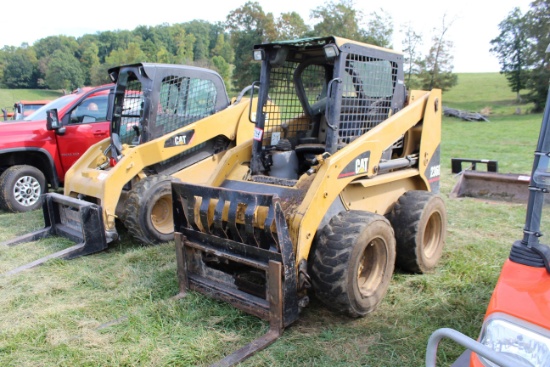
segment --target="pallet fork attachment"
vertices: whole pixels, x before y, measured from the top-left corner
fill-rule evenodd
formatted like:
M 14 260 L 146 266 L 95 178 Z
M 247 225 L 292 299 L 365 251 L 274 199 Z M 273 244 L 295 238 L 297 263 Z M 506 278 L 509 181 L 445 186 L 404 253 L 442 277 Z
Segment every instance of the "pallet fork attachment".
M 268 287 L 268 295 L 270 308 L 269 317 L 270 328 L 267 333 L 253 341 L 214 364 L 210 367 L 228 367 L 239 363 L 275 342 L 282 334 L 283 330 L 282 320 L 281 287 L 282 289 L 280 273 L 283 265 L 279 262 L 270 261 L 268 273 L 269 282 Z M 185 296 L 188 289 L 199 290 L 190 285 L 187 273 L 187 261 L 185 257 L 184 243 L 186 240 L 182 234 L 176 232 L 175 240 L 176 246 L 177 264 L 178 278 L 180 286 L 180 292 L 177 297 L 180 298 Z
M 55 193 L 48 193 L 43 196 L 43 213 L 45 224 L 43 229 L 0 243 L 0 246 L 6 246 L 10 247 L 52 236 L 58 236 L 67 238 L 76 243 L 75 245 L 13 269 L 1 275 L 5 276 L 13 275 L 22 271 L 33 268 L 55 258 L 70 259 L 98 252 L 108 248 L 104 230 L 100 230 L 104 227 L 101 207 L 95 204 Z
M 178 297 L 183 297 L 189 289 L 197 291 L 216 299 L 224 301 L 248 313 L 270 322 L 270 327 L 267 333 L 216 363 L 212 366 L 233 366 L 273 343 L 282 335 L 283 329 L 298 318 L 298 304 L 296 292 L 296 275 L 293 252 L 284 216 L 278 197 L 273 195 L 248 193 L 220 188 L 203 187 L 182 183 L 172 183 L 173 196 L 177 269 L 180 291 Z M 262 290 L 254 289 L 254 285 L 227 272 L 230 267 L 251 269 L 251 273 L 259 272 L 265 275 L 265 283 Z M 267 210 L 262 229 L 255 227 L 254 222 L 261 207 Z M 212 232 L 225 234 L 225 237 L 211 235 Z M 244 219 L 244 224 L 237 224 L 237 218 Z M 200 212 L 196 217 L 201 223 L 195 221 L 196 208 Z M 242 243 L 230 238 L 235 237 L 241 238 Z M 271 233 L 274 225 L 277 229 L 275 233 Z M 202 199 L 200 203 L 197 197 Z

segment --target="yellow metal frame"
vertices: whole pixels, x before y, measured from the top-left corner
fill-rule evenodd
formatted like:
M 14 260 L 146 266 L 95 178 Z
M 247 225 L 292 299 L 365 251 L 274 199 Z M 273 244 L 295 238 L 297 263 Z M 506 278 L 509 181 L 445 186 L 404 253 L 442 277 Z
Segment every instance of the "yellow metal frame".
M 248 115 L 251 102 L 254 110 L 257 101 L 243 98 L 239 103 L 230 106 L 226 109 L 159 138 L 136 146 L 123 145 L 123 157 L 115 166 L 102 170 L 96 169 L 99 165 L 107 161 L 104 151 L 109 147 L 110 139 L 106 139 L 90 147 L 80 159 L 70 168 L 65 177 L 64 195 L 74 197 L 78 195 L 83 195 L 97 199 L 97 203 L 102 206 L 105 230 L 115 230 L 115 220 L 118 215 L 117 207 L 121 209 L 124 199 L 124 186 L 133 179 L 138 181 L 146 176 L 142 169 L 168 159 L 218 136 L 224 136 L 232 140 L 236 146 L 250 138 L 253 134 L 254 124 L 249 121 Z M 185 168 L 174 174 L 173 176 L 187 182 L 196 183 L 204 183 L 220 161 L 225 152 L 221 152 Z M 194 134 L 190 143 L 186 145 L 165 147 L 166 140 L 174 136 L 194 129 Z

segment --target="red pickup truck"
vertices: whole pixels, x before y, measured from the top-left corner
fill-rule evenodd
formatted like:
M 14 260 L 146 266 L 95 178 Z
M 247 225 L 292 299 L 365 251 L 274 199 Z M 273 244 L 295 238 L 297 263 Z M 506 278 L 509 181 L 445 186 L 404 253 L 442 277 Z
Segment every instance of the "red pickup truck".
M 92 144 L 109 137 L 112 98 L 114 83 L 97 87 L 86 87 L 52 101 L 20 121 L 0 122 L 0 209 L 15 212 L 35 210 L 41 206 L 41 195 L 50 188 L 57 189 L 63 185 L 65 173 L 72 165 Z M 57 109 L 62 129 L 48 130 L 46 124 L 46 110 Z

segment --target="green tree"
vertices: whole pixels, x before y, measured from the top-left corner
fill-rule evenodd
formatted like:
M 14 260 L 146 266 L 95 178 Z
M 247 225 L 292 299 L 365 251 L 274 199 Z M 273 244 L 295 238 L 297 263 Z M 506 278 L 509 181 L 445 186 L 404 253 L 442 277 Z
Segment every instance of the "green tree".
M 226 38 L 224 33 L 218 33 L 217 40 L 215 45 L 211 52 L 212 56 L 219 56 L 223 58 L 229 64 L 233 63 L 235 58 L 235 54 L 232 47 L 230 43 L 225 40 Z
M 282 13 L 276 22 L 276 28 L 278 32 L 277 38 L 282 40 L 287 39 L 295 39 L 303 37 L 310 32 L 310 27 L 307 25 L 299 14 L 295 12 L 290 12 L 288 13 Z
M 162 24 L 154 27 L 153 26 L 156 42 L 160 52 L 164 52 L 162 50 L 163 47 L 169 54 L 175 55 L 176 50 L 175 45 L 173 34 L 174 27 L 166 23 Z
M 14 51 L 16 47 L 10 46 L 4 46 L 0 51 L 0 86 L 2 86 L 4 78 L 4 72 L 10 52 L 10 49 Z
M 34 49 L 28 47 L 23 48 L 17 48 L 5 55 L 5 65 L 3 75 L 3 83 L 9 88 L 36 88 L 38 85 L 37 81 L 38 61 Z
M 84 82 L 84 74 L 80 66 L 80 62 L 69 52 L 62 50 L 56 50 L 51 57 L 49 61 L 48 68 L 45 78 L 46 85 L 51 89 L 61 89 L 72 90 L 82 86 Z
M 79 45 L 75 38 L 62 35 L 51 36 L 38 40 L 32 47 L 36 53 L 38 60 L 38 65 L 36 78 L 38 86 L 44 84 L 45 77 L 48 71 L 48 65 L 50 64 L 50 60 L 55 51 L 59 50 L 66 53 L 74 56 L 80 59 L 79 49 Z
M 226 26 L 231 35 L 231 42 L 235 51 L 235 58 L 234 81 L 233 85 L 237 88 L 242 88 L 259 79 L 260 71 L 260 64 L 253 61 L 252 54 L 254 45 L 275 40 L 277 34 L 274 19 L 272 13 L 265 14 L 259 3 L 249 1 L 239 8 L 230 12 L 226 21 Z
M 108 75 L 108 69 L 113 67 L 147 61 L 145 53 L 142 51 L 138 42 L 130 42 L 127 47 L 114 50 L 106 57 L 105 63 L 93 67 L 90 72 L 91 85 L 101 85 L 110 82 L 110 79 Z
M 158 51 L 156 55 L 156 61 L 160 63 L 164 63 L 168 64 L 173 63 L 174 56 L 163 46 L 161 46 Z
M 353 0 L 339 0 L 338 2 L 330 1 L 326 5 L 318 7 L 311 11 L 310 17 L 319 21 L 314 26 L 311 35 L 316 36 L 326 36 L 333 35 L 342 37 L 361 42 L 377 45 L 383 47 L 390 47 L 393 32 L 391 16 L 381 9 L 379 13 L 374 11 L 367 19 L 361 11 L 358 11 Z
M 512 91 L 516 93 L 517 102 L 521 102 L 520 91 L 525 88 L 527 74 L 526 70 L 527 66 L 527 56 L 529 44 L 525 30 L 525 22 L 526 18 L 522 15 L 520 8 L 516 7 L 508 14 L 507 18 L 499 23 L 500 34 L 495 38 L 490 41 L 492 46 L 490 51 L 496 55 L 501 66 L 500 72 L 506 76 L 509 85 Z
M 112 81 L 109 77 L 108 72 L 109 66 L 106 64 L 99 64 L 94 66 L 93 66 L 90 71 L 90 84 L 94 86 L 102 85 L 103 84 L 109 83 Z
M 190 61 L 197 60 L 209 59 L 210 55 L 210 46 L 211 42 L 210 38 L 211 34 L 211 28 L 212 26 L 209 22 L 201 20 L 194 20 L 184 24 L 184 28 L 187 35 L 191 35 L 194 37 L 193 52 L 193 57 Z
M 36 53 L 37 58 L 49 57 L 56 51 L 58 50 L 75 55 L 77 54 L 79 48 L 79 44 L 74 37 L 61 35 L 57 36 L 51 36 L 43 38 L 35 42 L 33 46 L 34 50 Z
M 157 60 L 157 55 L 159 51 L 159 46 L 163 47 L 161 46 L 163 45 L 158 45 L 150 39 L 148 39 L 140 45 L 140 48 L 143 52 L 146 58 L 142 61 L 154 62 L 158 61 Z
M 108 68 L 127 64 L 131 64 L 146 61 L 146 56 L 140 48 L 139 44 L 135 42 L 131 42 L 126 49 L 119 49 L 112 51 L 110 55 L 106 59 L 105 63 Z
M 526 88 L 528 92 L 525 99 L 534 104 L 534 112 L 542 112 L 545 107 L 546 99 L 550 77 L 550 55 L 546 54 L 546 49 L 550 43 L 550 0 L 536 0 L 530 4 L 530 9 L 525 15 L 526 32 L 528 36 L 529 49 L 528 58 L 529 71 L 526 83 Z
M 192 63 L 194 59 L 194 55 L 193 51 L 195 42 L 196 39 L 194 35 L 187 34 L 183 26 L 178 26 L 176 31 L 174 35 L 176 48 L 175 61 L 177 63 L 184 64 L 188 64 Z
M 120 49 L 122 50 L 127 49 L 130 43 L 135 42 L 138 44 L 142 41 L 141 37 L 136 35 L 132 32 L 128 30 L 124 30 L 120 31 L 106 31 L 98 33 L 98 40 L 97 44 L 99 49 L 98 55 L 101 63 L 105 63 L 106 58 L 114 51 Z
M 81 67 L 84 74 L 84 85 L 92 85 L 92 79 L 91 75 L 93 69 L 100 65 L 99 57 L 98 55 L 99 49 L 95 42 L 86 42 L 81 45 L 82 53 L 81 51 L 82 56 L 80 58 Z
M 367 28 L 363 31 L 364 42 L 382 47 L 391 48 L 392 46 L 391 42 L 393 34 L 393 30 L 392 25 L 393 21 L 391 16 L 386 12 L 382 9 L 380 9 L 380 12 L 373 12 L 368 19 L 367 24 Z
M 402 27 L 401 32 L 403 35 L 402 44 L 404 55 L 405 81 L 409 88 L 413 89 L 417 88 L 417 79 L 412 77 L 420 72 L 418 66 L 421 61 L 420 48 L 422 44 L 422 35 L 416 32 L 412 27 L 411 23 L 409 22 Z
M 230 89 L 231 85 L 231 66 L 223 57 L 219 56 L 214 56 L 211 60 L 214 67 L 223 79 L 227 89 Z
M 365 41 L 364 37 L 364 33 L 360 25 L 363 21 L 363 14 L 356 8 L 353 0 L 340 0 L 339 2 L 329 1 L 326 5 L 318 7 L 310 11 L 310 18 L 318 21 L 313 28 L 313 34 L 316 36 L 326 36 L 335 35 L 357 41 Z
M 453 43 L 445 38 L 450 25 L 446 24 L 446 16 L 443 16 L 441 28 L 435 29 L 432 39 L 432 44 L 429 50 L 427 57 L 419 63 L 420 70 L 419 74 L 419 78 L 422 88 L 429 90 L 433 88 L 438 88 L 447 91 L 457 84 L 458 79 L 456 74 L 452 74 L 453 64 L 453 58 L 452 51 Z

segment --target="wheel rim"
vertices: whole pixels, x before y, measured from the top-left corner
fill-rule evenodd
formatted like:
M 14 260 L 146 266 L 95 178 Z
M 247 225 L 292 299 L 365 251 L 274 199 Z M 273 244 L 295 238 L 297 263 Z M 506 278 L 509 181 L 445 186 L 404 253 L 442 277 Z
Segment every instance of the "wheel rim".
M 39 201 L 41 194 L 41 186 L 39 181 L 35 177 L 31 176 L 23 176 L 16 181 L 13 189 L 14 199 L 21 205 L 27 207 L 31 206 L 35 204 Z
M 357 274 L 357 283 L 360 294 L 364 297 L 368 297 L 373 295 L 379 287 L 384 278 L 388 256 L 385 249 L 386 247 L 383 239 L 379 238 L 374 238 L 365 248 L 360 259 Z
M 423 251 L 426 257 L 431 258 L 437 250 L 441 241 L 441 236 L 442 220 L 440 215 L 438 212 L 434 212 L 427 221 L 422 242 Z
M 160 198 L 154 205 L 151 211 L 151 221 L 153 225 L 156 230 L 163 234 L 169 234 L 173 232 L 174 228 L 173 219 L 172 204 L 171 195 L 167 195 Z

